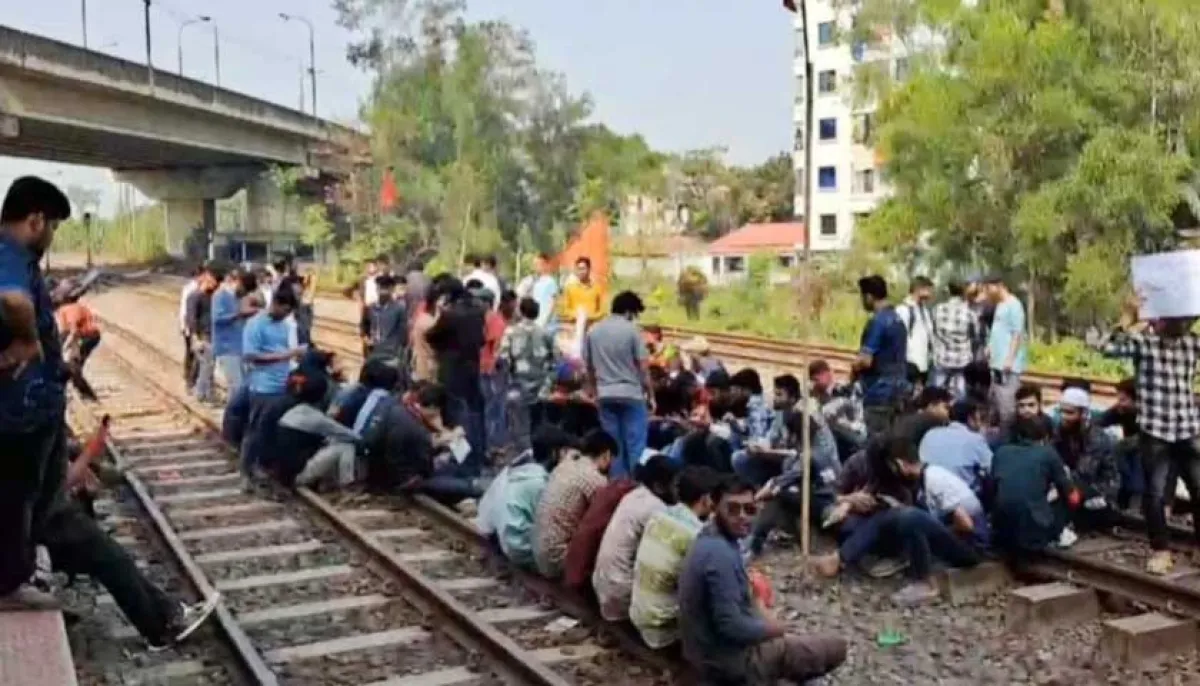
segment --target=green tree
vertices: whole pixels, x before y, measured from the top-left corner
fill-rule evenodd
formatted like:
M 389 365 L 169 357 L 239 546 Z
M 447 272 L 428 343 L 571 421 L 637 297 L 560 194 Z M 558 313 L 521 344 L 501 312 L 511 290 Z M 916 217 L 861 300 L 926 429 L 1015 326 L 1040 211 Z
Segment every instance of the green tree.
M 969 5 L 947 0 L 865 0 L 852 39 L 874 48 L 902 36 L 908 48 L 931 48 L 911 64 L 912 72 L 903 83 L 873 78 L 884 70 L 870 62 L 860 70 L 868 92 L 856 94 L 880 99 L 877 146 L 885 161 L 885 177 L 896 193 L 860 227 L 859 240 L 910 265 L 919 259 L 1005 269 L 1027 289 L 1032 319 L 1052 330 L 1113 316 L 1120 298 L 1130 254 L 1169 247 L 1176 243 L 1173 220 L 1195 171 L 1192 148 L 1200 130 L 1200 8 L 1180 0 L 1146 0 L 1139 2 L 996 0 Z M 921 46 L 912 43 L 918 35 L 938 37 Z

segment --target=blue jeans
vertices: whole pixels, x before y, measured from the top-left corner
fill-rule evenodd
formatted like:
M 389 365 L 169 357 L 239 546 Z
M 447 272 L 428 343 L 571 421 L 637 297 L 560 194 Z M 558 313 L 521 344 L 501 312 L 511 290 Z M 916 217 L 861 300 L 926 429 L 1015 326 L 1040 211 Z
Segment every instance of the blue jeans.
M 448 400 L 446 411 L 446 420 L 450 426 L 461 426 L 464 430 L 470 446 L 470 453 L 459 467 L 472 477 L 477 477 L 481 474 L 485 461 L 487 446 L 487 439 L 484 412 L 484 407 L 470 402 L 460 396 L 451 396 Z
M 842 542 L 839 552 L 843 565 L 849 566 L 858 563 L 869 553 L 881 547 L 889 553 L 897 550 L 904 553 L 910 562 L 909 577 L 918 580 L 928 579 L 935 558 L 953 567 L 969 567 L 977 565 L 981 560 L 980 554 L 972 544 L 953 533 L 948 527 L 927 511 L 914 507 L 901 507 L 884 510 L 865 517 L 849 519 L 843 529 L 850 528 L 849 534 Z M 886 541 L 887 547 L 879 545 Z
M 1120 486 L 1118 496 L 1118 506 L 1123 509 L 1128 507 L 1133 496 L 1141 497 L 1145 491 L 1145 475 L 1138 446 L 1138 438 L 1124 438 L 1118 443 L 1116 449 L 1117 465 L 1120 478 Z M 1175 485 L 1174 480 L 1170 480 L 1168 488 L 1173 489 Z
M 263 394 L 250 392 L 249 397 L 249 408 L 248 419 L 241 443 L 240 460 L 241 473 L 245 476 L 252 476 L 256 469 L 261 469 L 263 465 L 263 459 L 269 447 L 265 442 L 269 433 L 268 427 L 264 426 L 264 415 L 270 402 L 283 394 Z
M 484 401 L 484 410 L 487 441 L 487 445 L 493 449 L 502 447 L 508 444 L 506 412 L 507 374 L 498 371 L 492 374 L 485 374 L 481 376 L 481 382 Z
M 733 453 L 732 460 L 732 466 L 735 473 L 740 477 L 757 488 L 761 488 L 769 480 L 780 474 L 782 469 L 782 459 L 756 456 L 751 454 L 746 450 L 738 450 Z
M 452 507 L 463 500 L 482 497 L 482 492 L 475 480 L 469 476 L 469 472 L 460 465 L 451 463 L 436 469 L 431 476 L 421 481 L 418 487 L 418 491 L 447 506 Z
M 232 398 L 237 391 L 241 388 L 244 378 L 244 370 L 242 356 L 237 354 L 224 354 L 216 357 L 216 364 L 225 382 L 228 397 Z
M 602 398 L 598 402 L 601 425 L 604 431 L 615 439 L 619 448 L 619 453 L 613 462 L 609 477 L 613 480 L 632 475 L 646 445 L 649 415 L 646 403 L 642 399 Z

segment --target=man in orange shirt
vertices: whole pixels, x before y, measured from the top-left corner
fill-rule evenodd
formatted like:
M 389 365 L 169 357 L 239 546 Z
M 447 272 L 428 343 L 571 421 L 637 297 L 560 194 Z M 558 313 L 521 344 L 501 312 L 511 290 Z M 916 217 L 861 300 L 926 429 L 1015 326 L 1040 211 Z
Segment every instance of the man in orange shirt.
M 80 302 L 77 297 L 72 297 L 57 309 L 55 313 L 57 326 L 62 337 L 64 354 L 68 362 L 73 363 L 81 370 L 87 359 L 99 344 L 101 337 L 99 327 L 94 315 L 88 307 Z

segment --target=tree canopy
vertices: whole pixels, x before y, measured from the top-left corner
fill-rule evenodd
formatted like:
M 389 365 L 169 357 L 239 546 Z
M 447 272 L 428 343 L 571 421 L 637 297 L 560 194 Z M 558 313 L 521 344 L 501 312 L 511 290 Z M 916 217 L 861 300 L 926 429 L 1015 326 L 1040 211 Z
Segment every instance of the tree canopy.
M 1007 270 L 1037 305 L 1037 320 L 1054 329 L 1086 324 L 1114 315 L 1127 279 L 1129 256 L 1175 246 L 1177 224 L 1197 207 L 1195 158 L 1200 131 L 1200 6 L 1186 0 L 980 0 L 972 5 L 949 0 L 865 0 L 851 39 L 869 46 L 896 39 L 913 51 L 908 78 L 901 84 L 879 76 L 889 71 L 869 61 L 861 67 L 858 97 L 879 100 L 876 146 L 884 162 L 884 178 L 895 194 L 861 225 L 858 238 L 866 247 L 910 263 L 920 254 L 931 263 Z
M 396 211 L 374 220 L 370 232 L 360 232 L 360 241 L 371 245 L 348 246 L 350 253 L 437 251 L 450 260 L 481 249 L 504 254 L 560 249 L 576 226 L 595 211 L 605 211 L 617 223 L 626 200 L 635 194 L 673 200 L 691 210 L 691 231 L 712 238 L 748 220 L 791 218 L 793 175 L 789 158 L 783 154 L 756 168 L 727 166 L 720 150 L 673 155 L 654 150 L 641 136 L 617 133 L 594 119 L 591 97 L 570 91 L 563 76 L 539 67 L 532 39 L 523 30 L 501 21 L 467 21 L 463 0 L 335 0 L 340 22 L 358 38 L 348 49 L 349 60 L 375 77 L 362 117 L 371 128 L 376 167 L 393 169 L 400 199 Z

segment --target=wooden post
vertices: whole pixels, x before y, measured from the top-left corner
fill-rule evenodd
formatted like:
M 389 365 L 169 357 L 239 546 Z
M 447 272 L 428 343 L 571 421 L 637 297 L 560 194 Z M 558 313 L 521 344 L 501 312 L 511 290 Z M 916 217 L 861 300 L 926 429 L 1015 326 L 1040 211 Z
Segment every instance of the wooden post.
M 812 439 L 810 427 L 815 400 L 811 396 L 811 387 L 808 371 L 808 356 L 803 347 L 800 359 L 801 371 L 802 409 L 803 421 L 801 465 L 803 470 L 802 486 L 801 545 L 803 556 L 807 559 L 811 554 L 811 516 L 812 498 L 811 494 L 812 476 Z M 801 341 L 806 341 L 810 323 L 815 315 L 813 304 L 817 280 L 810 262 L 806 261 L 801 266 L 795 282 L 797 289 L 798 336 Z

